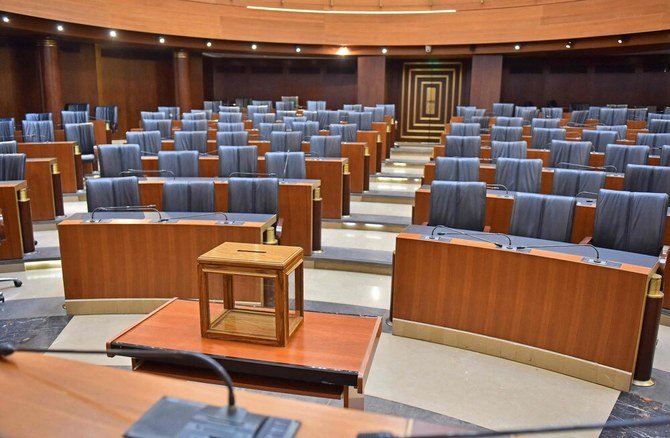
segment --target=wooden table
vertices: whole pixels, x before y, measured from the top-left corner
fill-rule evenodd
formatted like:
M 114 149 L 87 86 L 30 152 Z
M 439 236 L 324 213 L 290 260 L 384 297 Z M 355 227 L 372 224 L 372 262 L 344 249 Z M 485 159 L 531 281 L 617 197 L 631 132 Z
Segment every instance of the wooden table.
M 231 374 L 237 386 L 270 391 L 305 395 L 344 400 L 344 406 L 363 410 L 363 391 L 381 332 L 381 318 L 305 312 L 304 321 L 289 339 L 285 348 L 251 343 L 202 338 L 200 331 L 199 303 L 194 301 L 172 300 L 108 342 L 108 348 L 116 348 L 184 350 L 207 354 L 222 364 Z M 182 365 L 178 366 L 163 362 L 134 360 L 134 370 L 151 372 L 185 379 L 218 383 L 208 372 Z
M 424 236 L 431 233 L 432 227 L 411 226 L 397 237 L 394 265 L 392 292 L 393 334 L 455 346 L 518 361 L 622 390 L 629 389 L 636 361 L 649 280 L 656 271 L 658 260 L 653 257 L 604 249 L 599 249 L 603 259 L 619 262 L 621 266 L 604 266 L 586 262 L 582 258 L 595 256 L 591 248 L 532 249 L 525 251 L 500 249 L 491 244 L 456 235 L 449 235 L 451 240 L 443 241 L 427 240 Z M 551 244 L 556 242 L 513 237 L 513 245 Z M 483 236 L 502 243 L 506 240 L 499 236 Z
M 118 213 L 96 214 L 96 218 L 106 219 L 98 223 L 89 223 L 90 214 L 77 214 L 59 223 L 58 227 L 66 306 L 69 313 L 118 313 L 114 305 L 118 300 L 170 298 L 175 297 L 194 299 L 198 297 L 197 268 L 197 257 L 226 241 L 253 243 L 263 243 L 263 233 L 276 223 L 275 215 L 254 215 L 228 214 L 228 219 L 243 222 L 230 225 L 219 224 L 223 217 L 211 215 L 204 216 L 192 213 L 163 213 L 164 217 L 181 218 L 167 223 L 156 223 L 156 213 Z
M 26 154 L 27 158 L 56 158 L 61 175 L 62 189 L 64 193 L 74 193 L 79 189 L 83 189 L 83 170 L 81 162 L 81 155 L 77 152 L 79 147 L 75 147 L 75 142 L 54 142 L 52 143 L 18 143 L 18 152 Z
M 0 208 L 3 217 L 5 236 L 6 240 L 0 246 L 0 260 L 22 259 L 25 252 L 29 252 L 34 251 L 34 239 L 33 234 L 30 202 L 27 191 L 27 183 L 24 179 L 20 181 L 0 181 Z
M 281 244 L 285 245 L 302 247 L 306 255 L 310 255 L 314 249 L 314 244 L 317 240 L 320 246 L 321 222 L 314 220 L 314 205 L 317 201 L 316 197 L 320 183 L 318 180 L 287 180 L 281 182 L 279 186 L 279 197 L 278 214 L 283 221 Z M 162 210 L 162 195 L 164 182 L 170 180 L 169 178 L 147 178 L 140 180 L 139 186 L 141 203 L 145 205 L 156 205 L 158 209 Z M 189 178 L 189 180 L 213 180 L 215 184 L 215 211 L 228 212 L 228 178 Z
M 20 438 L 40 436 L 59 437 L 88 436 L 103 437 L 119 437 L 155 403 L 164 396 L 174 397 L 221 406 L 227 402 L 227 388 L 200 384 L 94 365 L 33 353 L 16 353 L 0 362 L 0 379 L 3 383 L 3 389 L 0 393 L 0 415 L 3 419 L 0 429 L 0 435 Z M 458 432 L 460 428 L 434 427 L 431 432 L 429 425 L 408 419 L 339 408 L 245 391 L 235 393 L 237 405 L 255 413 L 299 420 L 301 424 L 296 437 L 355 437 L 358 433 L 386 431 L 396 436 L 407 436 L 422 432 L 437 433 Z

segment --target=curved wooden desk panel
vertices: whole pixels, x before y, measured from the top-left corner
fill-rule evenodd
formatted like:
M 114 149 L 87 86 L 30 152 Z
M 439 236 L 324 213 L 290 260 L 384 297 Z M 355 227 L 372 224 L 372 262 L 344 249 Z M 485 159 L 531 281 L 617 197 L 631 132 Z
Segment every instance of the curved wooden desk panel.
M 424 339 L 428 336 L 435 336 L 447 344 L 529 363 L 623 390 L 628 388 L 634 368 L 649 277 L 655 272 L 655 268 L 624 264 L 619 268 L 604 267 L 582 262 L 580 256 L 533 249 L 528 253 L 498 249 L 487 243 L 453 238 L 450 242 L 424 240 L 420 234 L 401 233 L 397 238 L 393 279 L 393 305 L 394 333 Z M 530 353 L 524 345 L 561 355 L 559 356 L 535 354 L 536 361 L 527 360 Z M 432 332 L 423 324 L 448 330 Z M 467 338 L 467 333 L 481 336 Z
M 268 214 L 266 222 L 248 222 L 232 225 L 219 225 L 216 220 L 182 219 L 173 223 L 155 223 L 155 215 L 150 219 L 112 219 L 97 223 L 86 223 L 91 214 L 78 214 L 58 224 L 65 296 L 67 300 L 115 298 L 166 298 L 177 297 L 189 299 L 198 299 L 198 289 L 196 263 L 197 257 L 225 241 L 233 241 L 251 243 L 263 243 L 263 231 L 275 223 L 275 217 Z
M 0 209 L 2 212 L 4 227 L 5 239 L 0 246 L 0 260 L 17 259 L 22 259 L 24 254 L 23 236 L 21 224 L 21 216 L 19 210 L 19 191 L 27 188 L 27 182 L 25 181 L 4 181 L 0 182 Z
M 28 158 L 26 161 L 25 175 L 31 200 L 32 219 L 36 221 L 54 220 L 56 216 L 56 202 L 53 175 L 52 171 L 57 162 L 56 158 Z M 62 206 L 62 195 L 60 201 Z

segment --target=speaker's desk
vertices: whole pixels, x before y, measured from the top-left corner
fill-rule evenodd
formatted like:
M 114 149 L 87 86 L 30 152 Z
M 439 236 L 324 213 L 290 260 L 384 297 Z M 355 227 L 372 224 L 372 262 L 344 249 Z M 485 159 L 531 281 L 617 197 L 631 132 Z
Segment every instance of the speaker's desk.
M 225 241 L 263 244 L 263 233 L 276 223 L 275 215 L 227 214 L 229 220 L 235 224 L 222 224 L 223 215 L 190 213 L 161 213 L 162 217 L 172 219 L 167 222 L 157 222 L 158 214 L 150 212 L 116 212 L 111 213 L 95 213 L 95 219 L 103 219 L 97 223 L 90 223 L 91 213 L 77 214 L 59 223 L 58 227 L 66 307 L 69 313 L 134 313 L 130 309 L 140 310 L 155 307 L 156 300 L 176 297 L 194 299 L 198 298 L 197 257 Z
M 281 245 L 298 246 L 303 248 L 305 255 L 311 255 L 314 249 L 320 249 L 321 243 L 321 201 L 318 197 L 319 180 L 296 180 L 289 179 L 279 182 L 278 216 L 283 219 L 281 239 Z M 142 205 L 156 205 L 158 209 L 162 210 L 162 203 L 163 184 L 173 178 L 165 178 L 152 177 L 148 178 L 141 178 L 139 184 L 140 197 Z M 183 181 L 189 180 L 214 181 L 215 195 L 215 210 L 221 212 L 228 212 L 228 178 L 176 178 Z
M 100 366 L 33 353 L 16 353 L 0 361 L 0 379 L 3 383 L 3 389 L 0 393 L 0 416 L 4 419 L 0 425 L 0 435 L 21 438 L 41 436 L 58 437 L 121 437 L 152 405 L 165 396 L 173 397 L 225 407 L 228 395 L 225 387 L 205 385 Z M 394 436 L 408 436 L 421 433 L 466 433 L 457 427 L 435 426 L 413 420 L 333 407 L 246 391 L 237 391 L 236 405 L 255 413 L 297 420 L 301 422 L 296 437 L 355 437 L 358 433 L 387 431 Z
M 659 258 L 599 248 L 601 259 L 617 262 L 619 266 L 604 266 L 585 261 L 585 257 L 595 257 L 595 251 L 590 247 L 551 248 L 522 250 L 500 249 L 492 244 L 454 233 L 443 236 L 444 241 L 427 240 L 434 227 L 412 225 L 397 237 L 394 264 L 392 298 L 393 334 L 441 343 L 522 362 L 622 390 L 628 390 L 635 367 L 647 292 L 651 275 L 656 272 Z M 553 242 L 512 236 L 512 246 L 557 245 Z M 485 238 L 507 245 L 506 237 L 480 233 Z
M 345 407 L 363 409 L 363 391 L 381 332 L 381 319 L 377 317 L 366 317 L 306 312 L 304 321 L 294 333 L 285 348 L 244 342 L 202 338 L 200 329 L 199 303 L 194 301 L 172 300 L 107 343 L 109 348 L 115 348 L 185 350 L 207 354 L 219 362 L 231 373 L 236 384 L 242 387 L 344 400 Z M 164 362 L 133 360 L 133 369 L 193 380 L 215 382 L 211 374 L 198 368 Z
M 18 152 L 26 154 L 27 158 L 56 158 L 57 160 L 62 182 L 62 191 L 65 193 L 74 193 L 79 189 L 83 189 L 83 169 L 79 147 L 73 142 L 63 142 L 37 143 L 18 143 Z
M 508 234 L 511 218 L 515 193 L 510 191 L 507 195 L 504 191 L 496 190 L 487 190 L 485 224 L 491 227 L 491 232 Z M 596 206 L 597 202 L 593 199 L 579 197 L 577 201 L 574 214 L 571 242 L 577 243 L 586 237 L 593 235 Z M 412 223 L 418 225 L 429 221 L 431 197 L 431 186 L 423 186 L 416 190 L 414 205 L 412 211 Z M 665 229 L 664 244 L 670 246 L 670 225 Z M 670 210 L 668 214 L 670 222 Z
M 344 210 L 348 213 L 350 189 L 349 184 L 350 172 L 349 174 L 346 158 L 314 158 L 306 157 L 305 164 L 307 179 L 320 181 L 320 196 L 323 202 L 323 217 L 331 219 L 341 219 Z M 204 177 L 219 177 L 219 157 L 215 155 L 200 155 L 199 160 L 199 176 Z M 142 170 L 158 171 L 158 161 L 156 156 L 142 156 Z M 257 170 L 260 174 L 266 172 L 264 155 L 258 157 Z

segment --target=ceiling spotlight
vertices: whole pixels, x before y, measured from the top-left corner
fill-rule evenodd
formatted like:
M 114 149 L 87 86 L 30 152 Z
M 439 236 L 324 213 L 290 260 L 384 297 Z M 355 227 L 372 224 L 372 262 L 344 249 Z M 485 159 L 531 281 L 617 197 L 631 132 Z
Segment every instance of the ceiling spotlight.
M 212 43 L 211 41 L 207 41 L 206 44 L 207 47 L 210 48 L 212 47 Z
M 388 49 L 384 47 L 384 48 L 381 49 L 382 54 L 387 54 L 388 50 Z
M 2 20 L 4 23 L 8 23 L 10 22 L 10 18 L 7 16 L 2 16 Z
M 565 48 L 569 49 L 572 48 L 572 41 L 568 41 L 565 45 Z
M 624 42 L 622 38 L 619 38 L 617 41 L 618 44 L 623 44 L 623 42 Z
M 165 38 L 161 36 L 158 40 L 160 44 L 164 44 L 165 42 Z
M 114 30 L 110 30 L 109 32 L 109 36 L 113 38 L 116 38 L 117 36 L 117 32 Z
M 64 26 L 60 24 L 58 25 L 57 25 L 56 29 L 58 30 L 56 31 L 63 32 L 64 30 Z
M 256 45 L 255 43 L 251 45 L 251 49 L 253 50 L 257 50 L 258 47 L 257 44 Z
M 301 52 L 301 49 L 298 45 L 295 49 L 296 52 L 299 53 Z
M 520 50 L 521 46 L 520 44 L 516 44 L 514 47 L 515 50 Z
M 349 50 L 348 47 L 344 46 L 342 46 L 337 50 L 337 54 L 341 56 L 345 56 L 349 54 Z

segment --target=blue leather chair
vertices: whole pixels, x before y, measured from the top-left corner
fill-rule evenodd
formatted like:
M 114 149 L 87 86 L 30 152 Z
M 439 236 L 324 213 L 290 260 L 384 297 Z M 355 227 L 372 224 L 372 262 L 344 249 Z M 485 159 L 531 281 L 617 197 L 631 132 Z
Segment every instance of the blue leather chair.
M 161 135 L 159 131 L 130 131 L 126 133 L 126 140 L 128 144 L 135 144 L 139 145 L 142 155 L 157 155 L 162 148 Z
M 171 212 L 214 212 L 215 198 L 214 181 L 176 181 L 166 181 L 163 185 L 163 206 L 161 210 Z
M 221 146 L 219 149 L 219 177 L 229 177 L 233 174 L 237 173 L 250 174 L 255 174 L 257 171 L 257 146 Z
M 568 169 L 562 169 L 556 168 L 553 174 L 552 192 L 554 195 L 569 196 L 575 197 L 580 196 L 590 197 L 597 194 L 605 185 L 606 176 L 606 172 L 584 170 Z
M 162 171 L 168 171 L 176 177 L 199 177 L 199 153 L 196 151 L 160 151 L 158 154 L 158 169 Z
M 342 138 L 338 135 L 331 135 L 327 136 L 315 135 L 310 138 L 310 153 L 318 157 L 329 157 L 340 158 L 342 155 L 341 148 Z
M 140 205 L 140 200 L 138 184 L 138 179 L 135 177 L 120 177 L 118 178 L 90 178 L 86 179 L 87 206 L 89 212 L 93 212 L 96 208 L 103 207 L 112 207 L 135 206 Z
M 98 145 L 98 152 L 100 175 L 102 177 L 118 177 L 123 176 L 122 172 L 133 170 L 138 170 L 141 172 L 142 168 L 140 146 L 133 144 L 128 144 L 124 145 Z
M 175 131 L 174 137 L 174 151 L 196 151 L 202 154 L 208 153 L 207 139 L 208 140 L 208 131 Z
M 575 197 L 522 193 L 517 193 L 514 200 L 509 231 L 511 235 L 541 239 L 563 242 L 570 242 L 576 201 Z
M 305 179 L 306 175 L 305 154 L 302 152 L 269 152 L 265 154 L 265 159 L 266 173 L 273 174 L 278 178 L 299 179 Z
M 481 153 L 481 138 L 479 135 L 473 136 L 467 136 L 447 135 L 445 139 L 445 156 L 450 157 L 480 157 Z
M 496 163 L 496 184 L 504 186 L 510 191 L 533 193 L 539 193 L 541 186 L 542 160 L 538 159 L 525 159 L 499 158 Z
M 248 145 L 248 131 L 237 131 L 229 132 L 225 131 L 223 132 L 218 132 L 216 137 L 217 147 L 222 146 L 244 146 Z
M 479 159 L 477 158 L 449 157 L 435 157 L 435 180 L 442 181 L 479 182 Z
M 431 204 L 428 225 L 434 226 L 441 225 L 452 228 L 476 231 L 483 231 L 485 227 L 486 191 L 486 184 L 482 182 L 433 181 L 431 185 Z
M 527 155 L 527 143 L 524 141 L 491 141 L 491 159 L 492 163 L 496 163 L 499 158 L 503 158 L 526 159 Z

